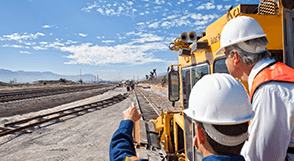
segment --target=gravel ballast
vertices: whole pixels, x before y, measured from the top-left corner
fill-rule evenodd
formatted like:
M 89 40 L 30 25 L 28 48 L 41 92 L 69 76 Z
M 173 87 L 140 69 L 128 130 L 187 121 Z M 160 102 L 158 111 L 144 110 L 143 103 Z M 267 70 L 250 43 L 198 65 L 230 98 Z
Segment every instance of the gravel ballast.
M 85 113 L 78 116 L 73 116 L 59 122 L 53 122 L 49 124 L 33 130 L 31 134 L 23 134 L 16 136 L 12 135 L 0 138 L 0 160 L 11 161 L 60 161 L 66 160 L 73 161 L 109 161 L 109 146 L 112 135 L 117 129 L 121 120 L 123 119 L 122 112 L 130 106 L 135 100 L 134 95 L 130 95 L 125 100 L 100 109 Z M 96 102 L 100 100 L 106 99 L 119 94 L 123 94 L 127 92 L 125 88 L 116 88 L 103 94 L 52 108 L 23 114 L 19 114 L 8 117 L 0 117 L 0 126 L 3 126 L 4 123 L 26 118 L 55 111 L 81 105 L 82 104 Z M 158 99 L 160 100 L 164 99 L 163 95 L 158 95 Z
M 73 101 L 78 100 L 99 94 L 102 90 L 114 88 L 112 87 L 108 87 L 106 88 L 102 88 L 84 91 L 74 92 L 70 93 L 60 94 L 48 96 L 20 100 L 1 103 L 0 104 L 0 117 L 7 116 L 9 116 L 17 114 L 24 113 L 32 111 L 40 110 L 48 108 L 62 104 Z

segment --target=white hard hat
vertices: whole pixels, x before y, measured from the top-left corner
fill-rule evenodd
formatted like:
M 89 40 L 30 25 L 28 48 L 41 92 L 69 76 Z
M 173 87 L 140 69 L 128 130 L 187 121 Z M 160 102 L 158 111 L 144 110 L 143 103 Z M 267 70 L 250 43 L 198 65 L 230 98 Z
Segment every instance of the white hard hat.
M 266 35 L 259 24 L 256 20 L 250 17 L 244 16 L 241 16 L 234 18 L 227 22 L 222 31 L 220 39 L 220 44 L 221 46 L 216 52 L 217 55 L 222 53 L 224 52 L 224 48 L 229 46 L 243 42 L 249 40 L 262 37 L 265 37 Z
M 195 84 L 191 91 L 189 99 L 189 105 L 188 109 L 184 110 L 184 113 L 191 118 L 200 122 L 211 124 L 220 125 L 227 125 L 240 124 L 249 121 L 254 115 L 250 101 L 247 93 L 241 83 L 229 74 L 223 74 L 215 73 L 217 74 L 206 75 Z

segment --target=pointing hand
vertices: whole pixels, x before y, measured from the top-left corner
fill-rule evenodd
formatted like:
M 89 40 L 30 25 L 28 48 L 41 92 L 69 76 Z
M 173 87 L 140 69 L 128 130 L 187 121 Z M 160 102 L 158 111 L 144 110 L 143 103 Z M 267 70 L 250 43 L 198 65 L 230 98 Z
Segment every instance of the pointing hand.
M 123 114 L 124 120 L 132 120 L 134 122 L 140 119 L 142 115 L 143 114 L 139 114 L 134 102 L 133 102 L 131 107 L 130 107 L 124 111 L 123 110 Z

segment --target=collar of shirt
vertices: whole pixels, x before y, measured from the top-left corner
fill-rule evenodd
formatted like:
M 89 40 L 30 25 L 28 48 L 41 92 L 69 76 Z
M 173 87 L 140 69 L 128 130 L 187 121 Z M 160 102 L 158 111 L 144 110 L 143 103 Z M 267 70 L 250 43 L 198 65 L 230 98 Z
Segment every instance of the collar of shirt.
M 264 59 L 256 63 L 253 67 L 249 75 L 248 82 L 249 87 L 249 91 L 251 91 L 253 81 L 256 75 L 264 68 L 271 63 L 275 61 L 275 59 L 265 58 L 267 59 Z

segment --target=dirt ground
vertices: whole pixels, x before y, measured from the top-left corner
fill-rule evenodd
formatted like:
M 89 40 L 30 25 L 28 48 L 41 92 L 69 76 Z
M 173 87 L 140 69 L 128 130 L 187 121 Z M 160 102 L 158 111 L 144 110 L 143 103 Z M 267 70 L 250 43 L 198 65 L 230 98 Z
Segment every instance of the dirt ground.
M 15 137 L 11 136 L 0 138 L 0 160 L 11 161 L 59 161 L 67 160 L 71 161 L 105 161 L 109 160 L 109 146 L 112 135 L 118 127 L 121 120 L 123 119 L 122 114 L 123 111 L 128 108 L 135 99 L 132 94 L 128 98 L 116 104 L 100 109 L 83 114 L 79 116 L 75 116 L 59 122 L 53 122 L 50 124 L 35 130 L 30 134 L 22 134 Z M 89 103 L 105 99 L 118 94 L 123 94 L 127 92 L 125 88 L 117 88 L 101 95 L 82 100 L 42 111 L 20 115 L 16 115 L 12 117 L 4 117 L 0 118 L 0 126 L 7 122 L 43 113 L 48 113 L 53 111 L 71 107 L 74 106 L 85 103 Z M 165 97 L 165 93 L 161 91 L 156 91 L 161 97 Z
M 23 134 L 9 141 L 5 140 L 0 146 L 0 156 L 1 160 L 12 161 L 16 161 L 20 160 L 25 161 L 60 161 L 64 160 L 85 161 L 103 161 L 109 160 L 108 157 L 109 145 L 112 135 L 118 127 L 121 119 L 123 119 L 122 114 L 123 110 L 127 109 L 133 100 L 131 96 L 119 103 L 78 116 L 66 119 L 67 120 L 45 126 L 33 131 L 31 134 Z M 118 88 L 116 89 L 105 93 L 101 96 L 93 97 L 82 101 L 85 102 L 98 101 L 118 94 L 122 94 L 126 92 L 125 88 Z M 17 119 L 15 118 L 1 118 L 4 119 Z M 56 107 L 60 109 L 65 107 Z M 22 116 L 14 116 L 18 118 Z

